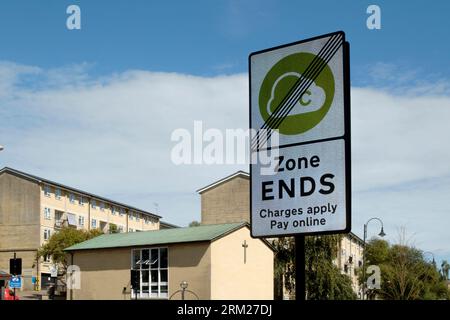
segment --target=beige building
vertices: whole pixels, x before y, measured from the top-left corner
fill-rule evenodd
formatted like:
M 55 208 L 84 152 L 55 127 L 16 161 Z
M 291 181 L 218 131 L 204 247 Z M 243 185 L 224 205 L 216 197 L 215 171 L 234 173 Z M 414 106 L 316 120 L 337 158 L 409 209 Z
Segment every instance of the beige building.
M 244 221 L 249 222 L 250 220 L 249 174 L 243 171 L 239 171 L 198 190 L 197 191 L 201 196 L 201 224 L 210 224 L 236 222 Z
M 244 171 L 239 171 L 196 191 L 201 195 L 201 224 L 243 222 L 250 222 L 250 175 Z M 363 240 L 353 233 L 349 233 L 344 236 L 339 246 L 338 255 L 335 261 L 342 273 L 347 274 L 351 279 L 353 288 L 358 297 L 361 297 L 361 288 L 358 281 L 357 269 L 362 267 Z
M 152 213 L 112 200 L 71 187 L 9 168 L 3 168 L 0 172 L 0 270 L 9 271 L 9 260 L 16 251 L 17 258 L 22 258 L 23 275 L 24 281 L 23 289 L 33 289 L 32 278 L 37 279 L 38 287 L 45 287 L 49 282 L 53 265 L 49 259 L 36 261 L 37 249 L 64 226 L 85 230 L 99 229 L 106 233 L 113 232 L 125 233 L 138 231 L 157 230 L 161 228 L 170 228 L 174 225 L 159 222 L 161 217 Z
M 250 237 L 250 231 L 247 223 L 234 223 L 232 224 L 219 224 L 136 233 L 103 235 L 65 249 L 70 255 L 71 264 L 80 267 L 79 278 L 69 280 L 79 284 L 78 288 L 67 291 L 68 299 L 112 299 L 116 300 L 139 299 L 180 299 L 182 295 L 180 284 L 185 281 L 188 286 L 184 294 L 185 299 L 273 299 L 273 251 L 271 245 L 264 241 Z M 130 288 L 131 270 L 136 270 L 139 275 L 139 285 L 137 290 Z
M 360 300 L 362 297 L 362 287 L 358 280 L 358 271 L 363 265 L 363 251 L 364 245 L 363 240 L 354 234 L 350 232 L 343 237 L 338 249 L 338 256 L 335 262 L 340 269 L 342 273 L 343 273 L 349 276 L 352 282 L 352 286 L 354 291 L 357 295 Z

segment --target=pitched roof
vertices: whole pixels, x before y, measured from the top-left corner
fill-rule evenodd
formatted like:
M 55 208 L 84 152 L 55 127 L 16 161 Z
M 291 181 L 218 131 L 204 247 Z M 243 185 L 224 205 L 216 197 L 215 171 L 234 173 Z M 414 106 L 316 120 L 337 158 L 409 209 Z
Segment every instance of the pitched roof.
M 217 181 L 210 184 L 202 188 L 197 190 L 197 192 L 201 194 L 202 193 L 214 187 L 233 179 L 236 177 L 242 177 L 248 179 L 249 179 L 250 176 L 249 173 L 242 171 L 238 171 L 234 173 Z
M 205 225 L 194 227 L 189 227 L 168 229 L 140 232 L 112 234 L 102 235 L 75 245 L 65 249 L 65 251 L 72 251 L 93 249 L 112 248 L 124 247 L 145 246 L 176 243 L 196 242 L 205 241 L 213 241 L 218 239 L 243 227 L 249 226 L 247 223 L 232 223 L 228 224 Z
M 14 169 L 8 167 L 4 167 L 4 168 L 0 170 L 0 174 L 9 173 L 14 175 L 34 182 L 48 184 L 56 186 L 62 189 L 64 189 L 88 196 L 89 197 L 106 202 L 108 202 L 118 206 L 128 208 L 135 211 L 158 218 L 162 217 L 153 213 L 137 208 L 106 198 L 87 192 L 52 181 L 47 179 L 36 176 Z

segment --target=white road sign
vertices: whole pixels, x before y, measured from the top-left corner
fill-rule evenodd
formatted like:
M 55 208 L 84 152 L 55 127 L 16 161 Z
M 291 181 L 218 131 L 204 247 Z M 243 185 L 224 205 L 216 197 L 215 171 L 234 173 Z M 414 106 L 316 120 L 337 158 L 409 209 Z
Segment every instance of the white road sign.
M 250 168 L 251 176 L 251 228 L 253 237 L 346 232 L 350 230 L 351 219 L 350 211 L 350 105 L 349 82 L 349 46 L 342 31 L 254 53 L 249 56 L 250 72 L 250 127 L 252 131 L 251 147 L 252 161 Z

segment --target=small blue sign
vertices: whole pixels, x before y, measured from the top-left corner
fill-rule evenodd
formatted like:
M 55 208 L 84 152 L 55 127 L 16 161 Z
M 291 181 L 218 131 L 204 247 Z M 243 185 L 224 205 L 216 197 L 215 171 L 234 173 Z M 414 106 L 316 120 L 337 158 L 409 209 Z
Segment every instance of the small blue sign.
M 19 276 L 13 276 L 9 282 L 9 287 L 12 288 L 21 288 L 22 286 L 22 278 Z

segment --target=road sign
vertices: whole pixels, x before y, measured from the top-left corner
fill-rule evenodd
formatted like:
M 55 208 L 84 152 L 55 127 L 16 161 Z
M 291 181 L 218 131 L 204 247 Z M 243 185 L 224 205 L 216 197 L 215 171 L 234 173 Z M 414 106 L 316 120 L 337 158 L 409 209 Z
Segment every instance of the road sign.
M 251 222 L 252 236 L 258 237 L 349 232 L 351 227 L 350 202 L 350 102 L 349 69 L 349 45 L 343 32 L 337 32 L 293 43 L 252 53 L 249 58 L 250 72 L 250 127 L 252 131 L 251 147 L 252 161 L 250 168 L 251 176 Z
M 15 276 L 10 279 L 9 286 L 11 288 L 21 288 L 22 286 L 22 278 L 19 276 Z
M 57 266 L 52 266 L 50 269 L 50 276 L 53 277 L 57 277 L 58 275 L 58 270 Z

